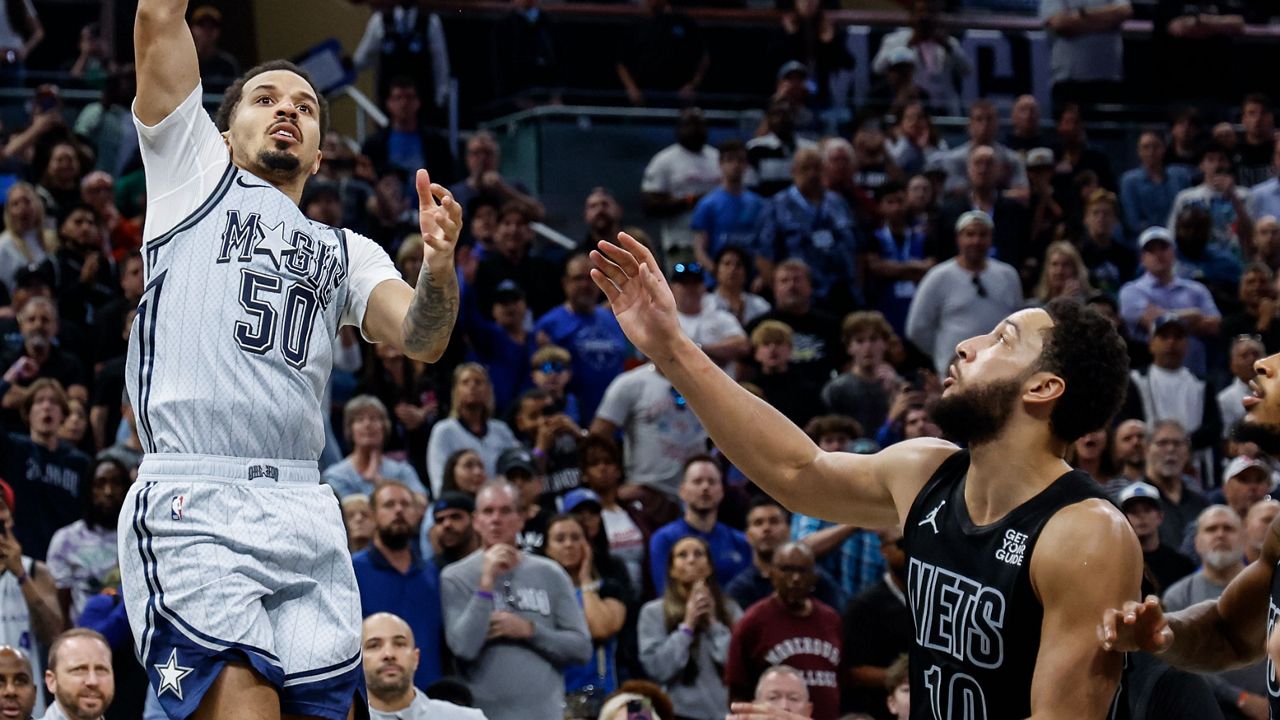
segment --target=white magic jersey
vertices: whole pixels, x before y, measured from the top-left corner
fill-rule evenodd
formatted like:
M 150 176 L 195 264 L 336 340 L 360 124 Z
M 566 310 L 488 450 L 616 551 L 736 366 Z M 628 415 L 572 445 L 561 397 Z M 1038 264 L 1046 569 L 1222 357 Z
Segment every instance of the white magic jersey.
M 234 166 L 220 133 L 200 104 L 203 89 L 199 87 L 164 121 L 149 129 L 135 119 L 147 178 L 148 216 L 144 234 L 145 290 L 130 334 L 126 381 L 146 453 L 178 453 L 253 458 L 316 460 L 324 446 L 322 397 L 330 375 L 334 339 L 340 325 L 361 326 L 368 297 L 377 284 L 400 276 L 384 250 L 363 236 L 309 221 L 288 197 L 264 181 Z

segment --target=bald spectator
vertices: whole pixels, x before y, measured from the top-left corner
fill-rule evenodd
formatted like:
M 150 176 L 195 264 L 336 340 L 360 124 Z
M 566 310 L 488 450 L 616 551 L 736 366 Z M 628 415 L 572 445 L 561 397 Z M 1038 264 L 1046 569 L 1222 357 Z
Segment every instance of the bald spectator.
M 106 639 L 98 632 L 77 627 L 62 634 L 51 644 L 48 655 L 48 667 L 44 677 L 45 687 L 55 700 L 48 708 L 42 720 L 100 720 L 110 706 L 115 694 L 115 677 L 113 673 L 110 648 Z
M 37 698 L 39 694 L 31 661 L 23 650 L 7 645 L 0 645 L 0 715 L 17 720 L 28 720 L 36 711 Z
M 1028 254 L 1030 220 L 1026 206 L 1005 196 L 1000 190 L 1001 160 L 995 148 L 988 146 L 973 147 L 967 158 L 965 173 L 968 181 L 961 196 L 949 198 L 944 201 L 939 211 L 937 231 L 930 246 L 926 248 L 924 255 L 938 259 L 952 258 L 956 253 L 956 223 L 963 214 L 976 210 L 984 212 L 993 222 L 992 243 L 995 258 L 1020 270 Z
M 973 149 L 982 146 L 991 146 L 999 162 L 996 179 L 997 187 L 1026 188 L 1027 182 L 1024 163 L 1017 153 L 998 142 L 999 120 L 996 106 L 990 100 L 978 99 L 969 106 L 968 141 L 939 154 L 943 167 L 948 175 L 943 189 L 949 194 L 963 193 L 969 185 L 967 170 L 968 161 Z
M 855 260 L 857 241 L 853 215 L 845 201 L 824 187 L 822 155 L 816 148 L 802 148 L 796 153 L 792 171 L 793 185 L 771 198 L 762 216 L 757 251 L 757 266 L 766 283 L 771 282 L 776 264 L 791 257 L 803 261 L 810 269 L 814 297 L 817 304 L 829 311 L 840 313 L 848 311 L 861 300 L 861 289 L 856 285 Z
M 752 697 L 752 690 L 765 670 L 772 665 L 785 664 L 803 670 L 808 692 L 813 701 L 813 717 L 822 720 L 834 720 L 839 714 L 838 670 L 840 665 L 842 629 L 840 617 L 835 610 L 812 597 L 817 578 L 813 552 L 803 543 L 793 542 L 780 546 L 773 554 L 769 575 L 775 591 L 771 596 L 748 608 L 733 630 L 725 673 L 732 700 L 742 701 Z
M 993 224 L 989 216 L 980 211 L 968 211 L 955 222 L 958 252 L 956 256 L 935 266 L 925 274 L 909 312 L 906 325 L 907 337 L 918 348 L 933 358 L 935 370 L 940 374 L 946 373 L 958 343 L 964 339 L 989 332 L 1007 316 L 1023 305 L 1021 281 L 1016 270 L 1004 262 L 988 257 L 992 242 Z
M 363 670 L 368 691 L 370 716 L 371 720 L 483 720 L 484 714 L 479 710 L 461 707 L 445 701 L 428 698 L 413 682 L 421 653 L 409 624 L 395 614 L 379 612 L 365 618 L 362 629 Z M 435 652 L 434 648 L 428 647 L 428 652 Z
M 593 647 L 581 607 L 575 597 L 573 586 L 565 571 L 555 561 L 517 551 L 516 539 L 525 522 L 517 506 L 520 491 L 505 481 L 488 482 L 477 495 L 474 525 L 485 549 L 445 568 L 441 581 L 447 644 L 459 661 L 462 676 L 474 694 L 477 704 L 491 720 L 514 720 L 561 717 L 564 705 L 564 667 L 589 661 Z

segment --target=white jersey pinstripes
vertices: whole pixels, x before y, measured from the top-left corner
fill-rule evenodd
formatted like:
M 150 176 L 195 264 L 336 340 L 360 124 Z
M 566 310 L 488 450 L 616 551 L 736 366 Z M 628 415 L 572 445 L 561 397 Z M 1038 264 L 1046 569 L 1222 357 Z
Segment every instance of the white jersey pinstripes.
M 368 238 L 309 221 L 287 195 L 232 164 L 221 135 L 200 104 L 202 89 L 198 86 L 182 105 L 153 128 L 136 121 L 147 176 L 148 216 L 144 236 L 146 286 L 130 335 L 126 379 L 144 449 L 149 453 L 179 453 L 250 458 L 316 460 L 323 448 L 322 399 L 332 366 L 333 342 L 340 325 L 360 326 L 369 294 L 380 282 L 400 277 L 386 253 Z

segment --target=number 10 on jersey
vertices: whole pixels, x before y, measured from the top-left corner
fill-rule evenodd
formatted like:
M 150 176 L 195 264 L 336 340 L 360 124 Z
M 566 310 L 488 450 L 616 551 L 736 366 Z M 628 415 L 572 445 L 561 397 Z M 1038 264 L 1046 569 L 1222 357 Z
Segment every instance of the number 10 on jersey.
M 956 673 L 947 680 L 941 667 L 934 665 L 927 670 L 924 677 L 934 720 L 987 720 L 985 698 L 981 687 L 975 678 L 964 673 Z

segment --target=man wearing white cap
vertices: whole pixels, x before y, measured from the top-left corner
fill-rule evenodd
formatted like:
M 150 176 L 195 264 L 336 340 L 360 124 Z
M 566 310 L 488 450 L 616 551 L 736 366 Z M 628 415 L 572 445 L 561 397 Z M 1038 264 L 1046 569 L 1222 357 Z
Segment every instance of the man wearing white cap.
M 923 278 L 907 316 L 906 333 L 909 340 L 934 359 L 935 367 L 941 375 L 946 372 L 958 343 L 969 337 L 986 333 L 1023 304 L 1019 275 L 1013 267 L 988 256 L 992 241 L 993 222 L 985 212 L 975 210 L 964 213 L 955 223 L 957 255 L 930 269 Z
M 1241 518 L 1246 518 L 1251 507 L 1267 497 L 1273 486 L 1272 467 L 1264 459 L 1242 456 L 1231 459 L 1224 474 L 1224 483 L 1221 489 L 1209 494 L 1207 498 L 1211 503 L 1228 505 Z
M 1154 591 L 1159 592 L 1194 571 L 1194 564 L 1174 548 L 1162 543 L 1160 529 L 1164 521 L 1160 491 L 1154 486 L 1145 482 L 1136 482 L 1124 488 L 1116 499 L 1133 528 L 1143 551 L 1144 562 L 1143 593 Z M 1154 579 L 1155 587 L 1151 586 Z
M 1216 335 L 1220 328 L 1222 318 L 1209 290 L 1200 282 L 1177 277 L 1175 273 L 1176 258 L 1172 235 L 1163 227 L 1156 226 L 1147 229 L 1139 237 L 1140 261 L 1145 272 L 1137 279 L 1125 284 L 1119 292 L 1120 315 L 1127 325 L 1130 339 L 1146 342 L 1157 319 L 1168 313 L 1175 313 L 1182 319 L 1190 337 L 1186 366 L 1199 376 L 1203 375 L 1205 368 L 1205 349 L 1199 338 Z

